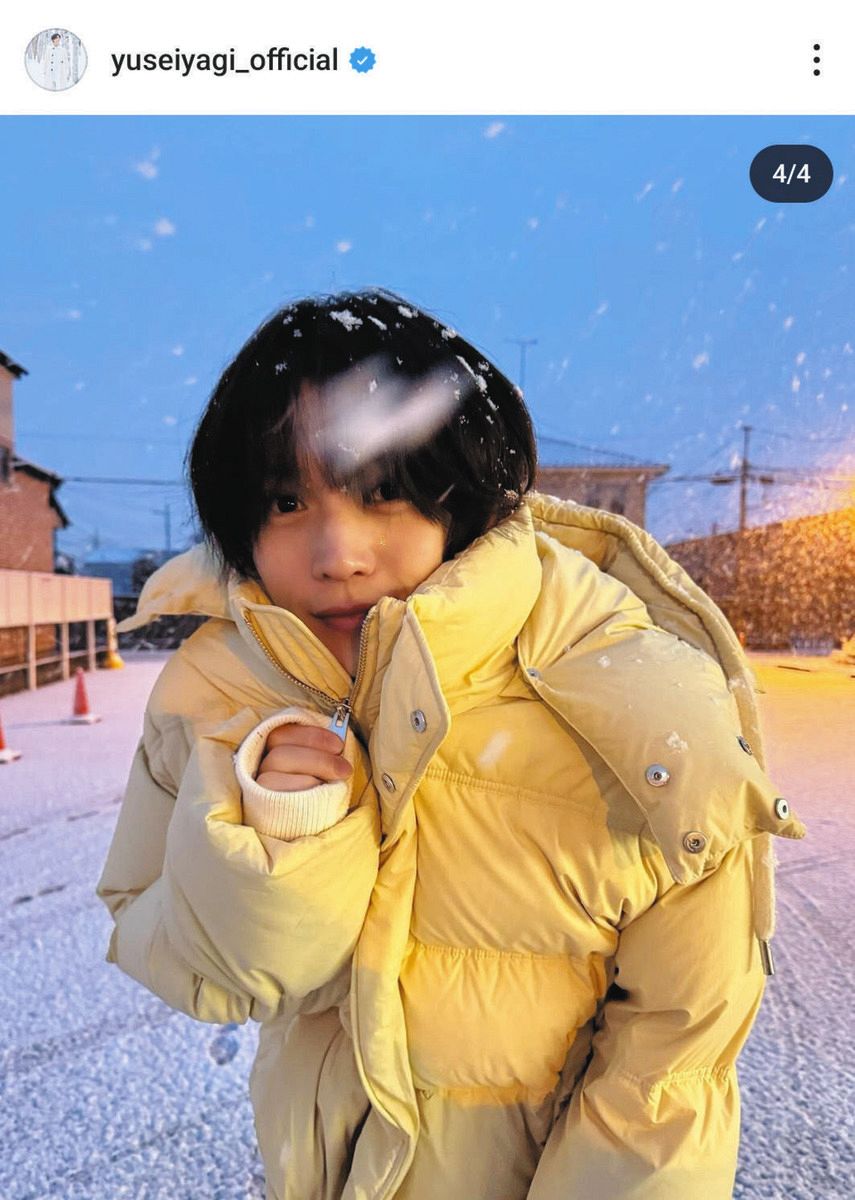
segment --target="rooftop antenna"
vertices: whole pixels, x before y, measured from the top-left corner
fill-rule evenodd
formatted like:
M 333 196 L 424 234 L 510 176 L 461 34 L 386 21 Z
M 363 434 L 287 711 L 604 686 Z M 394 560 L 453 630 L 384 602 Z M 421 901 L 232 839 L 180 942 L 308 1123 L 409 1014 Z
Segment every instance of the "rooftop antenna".
M 506 338 L 505 340 L 519 346 L 520 352 L 519 385 L 520 391 L 524 393 L 525 387 L 525 378 L 526 352 L 529 347 L 538 344 L 538 338 Z

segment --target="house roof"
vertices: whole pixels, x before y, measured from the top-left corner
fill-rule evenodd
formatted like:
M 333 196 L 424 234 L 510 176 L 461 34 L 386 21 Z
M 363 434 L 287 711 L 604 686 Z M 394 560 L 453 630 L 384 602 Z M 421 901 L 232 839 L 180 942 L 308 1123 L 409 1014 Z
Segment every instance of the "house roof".
M 624 471 L 628 473 L 643 473 L 651 478 L 666 473 L 671 467 L 660 463 L 649 463 L 633 455 L 573 441 L 569 439 L 537 432 L 537 440 L 539 444 L 558 447 L 555 451 L 551 451 L 548 462 L 542 450 L 539 456 L 539 468 L 544 470 L 567 469 L 577 471 Z
M 49 484 L 50 488 L 50 503 L 57 513 L 62 523 L 62 528 L 67 528 L 71 523 L 57 499 L 55 493 L 56 489 L 63 483 L 62 477 L 14 454 L 11 463 L 13 471 L 22 471 L 34 478 Z
M 0 366 L 5 368 L 17 378 L 29 373 L 23 366 L 17 363 L 0 350 Z
M 12 460 L 12 465 L 15 470 L 23 470 L 34 477 L 46 482 L 50 482 L 54 486 L 59 486 L 63 481 L 62 477 L 14 453 Z

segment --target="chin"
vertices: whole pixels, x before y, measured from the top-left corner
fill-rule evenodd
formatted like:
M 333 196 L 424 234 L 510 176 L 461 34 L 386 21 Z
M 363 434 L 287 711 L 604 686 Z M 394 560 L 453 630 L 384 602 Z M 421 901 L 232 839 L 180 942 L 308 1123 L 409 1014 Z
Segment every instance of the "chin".
M 351 676 L 355 676 L 358 660 L 359 634 L 355 634 L 352 640 L 346 635 L 338 639 L 334 643 L 329 640 L 325 640 L 325 644 L 330 651 L 340 664 Z

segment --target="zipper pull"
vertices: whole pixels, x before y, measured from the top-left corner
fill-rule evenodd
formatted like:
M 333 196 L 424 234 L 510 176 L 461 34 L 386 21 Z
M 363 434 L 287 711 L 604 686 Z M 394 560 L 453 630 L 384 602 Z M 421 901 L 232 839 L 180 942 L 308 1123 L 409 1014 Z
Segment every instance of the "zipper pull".
M 328 728 L 340 738 L 344 743 L 350 720 L 351 710 L 349 699 L 338 704 L 332 717 Z

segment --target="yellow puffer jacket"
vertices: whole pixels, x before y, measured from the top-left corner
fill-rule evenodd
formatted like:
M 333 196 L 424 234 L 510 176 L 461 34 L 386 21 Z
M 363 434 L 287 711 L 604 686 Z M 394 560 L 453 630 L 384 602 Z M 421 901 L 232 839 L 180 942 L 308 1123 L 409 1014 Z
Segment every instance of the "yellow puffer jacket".
M 735 1062 L 760 1003 L 764 980 L 758 939 L 772 936 L 771 834 L 800 838 L 805 832 L 762 771 L 752 683 L 741 649 L 718 609 L 648 535 L 621 517 L 532 493 L 520 511 L 436 571 L 407 601 L 381 599 L 368 622 L 346 753 L 355 764 L 351 810 L 323 833 L 284 842 L 245 825 L 232 757 L 254 726 L 289 705 L 328 713 L 349 690 L 351 678 L 305 626 L 246 579 L 220 584 L 202 547 L 173 559 L 147 582 L 133 626 L 164 612 L 202 612 L 212 617 L 171 657 L 154 689 L 99 892 L 117 921 L 107 958 L 176 1008 L 206 1022 L 261 1020 L 259 1049 L 250 1084 L 270 1200 L 725 1200 L 732 1192 L 740 1122 Z

